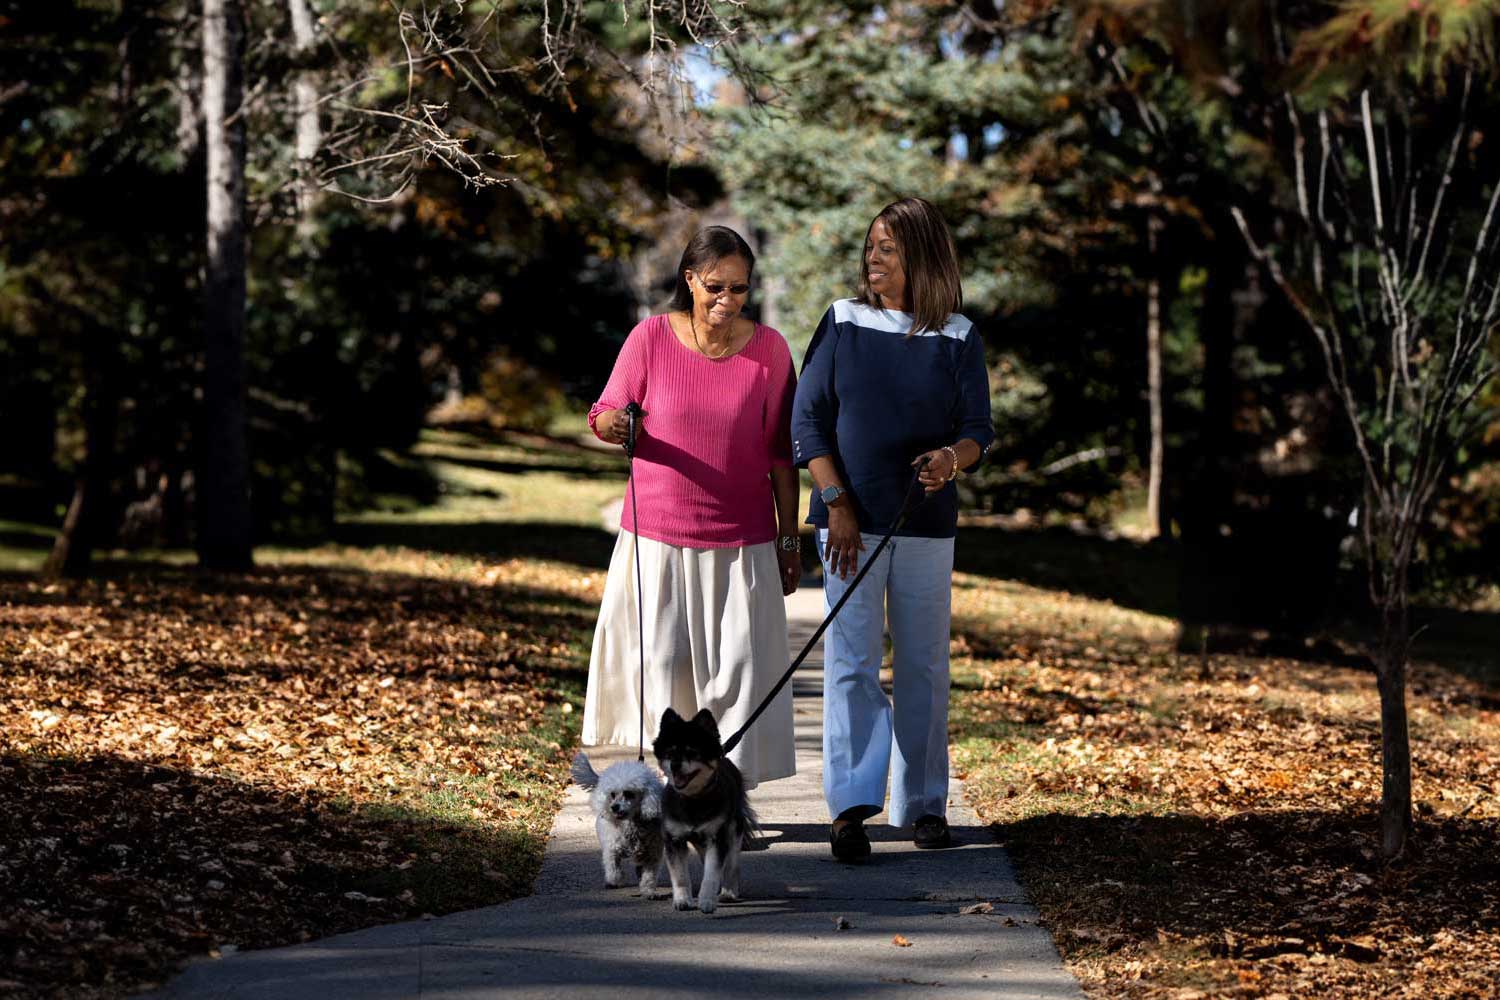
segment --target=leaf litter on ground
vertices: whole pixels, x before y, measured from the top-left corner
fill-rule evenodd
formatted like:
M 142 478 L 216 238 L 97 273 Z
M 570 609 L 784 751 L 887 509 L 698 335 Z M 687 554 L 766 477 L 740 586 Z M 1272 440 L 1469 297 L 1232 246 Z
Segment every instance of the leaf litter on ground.
M 214 578 L 161 568 L 93 581 L 47 584 L 22 577 L 0 581 L 0 879 L 0 976 L 18 996 L 113 997 L 158 981 L 191 955 L 296 942 L 371 925 L 503 901 L 529 891 L 561 792 L 579 717 L 569 710 L 581 694 L 602 574 L 531 559 L 489 564 L 406 551 L 314 550 L 240 578 Z
M 1500 960 L 1500 678 L 1417 658 L 1411 670 L 1410 701 L 1418 829 L 1407 856 L 1388 866 L 1378 858 L 1377 810 L 1381 778 L 1378 697 L 1372 672 L 1360 667 L 1357 648 L 1335 658 L 1176 654 L 1176 622 L 1095 599 L 960 573 L 955 587 L 953 726 L 956 770 L 980 815 L 996 826 L 1067 962 L 1092 998 L 1162 1000 L 1191 990 L 1218 997 L 1475 998 L 1495 996 Z

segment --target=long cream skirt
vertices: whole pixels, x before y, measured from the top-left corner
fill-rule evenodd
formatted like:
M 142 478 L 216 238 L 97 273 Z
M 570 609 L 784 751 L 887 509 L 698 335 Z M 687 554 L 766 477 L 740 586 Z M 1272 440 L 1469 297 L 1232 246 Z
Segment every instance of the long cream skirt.
M 663 711 L 670 706 L 687 719 L 705 707 L 713 712 L 724 740 L 744 722 L 790 664 L 785 609 L 773 542 L 738 548 L 689 549 L 641 537 L 640 548 L 645 630 L 645 738 L 647 758 Z M 636 537 L 622 529 L 613 552 L 593 644 L 583 722 L 583 745 L 614 744 L 636 746 L 639 735 L 640 673 L 634 545 Z M 730 755 L 750 785 L 795 774 L 791 687 L 788 683 Z

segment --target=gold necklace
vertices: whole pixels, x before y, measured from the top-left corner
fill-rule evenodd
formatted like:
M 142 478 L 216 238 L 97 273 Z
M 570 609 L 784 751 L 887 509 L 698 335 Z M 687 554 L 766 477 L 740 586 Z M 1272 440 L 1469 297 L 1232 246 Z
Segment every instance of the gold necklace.
M 711 360 L 719 360 L 725 357 L 733 343 L 733 329 L 731 320 L 731 337 L 720 354 L 716 355 L 709 354 L 700 343 L 696 331 L 695 318 L 692 310 L 690 308 L 689 315 L 690 328 L 695 347 L 703 356 Z

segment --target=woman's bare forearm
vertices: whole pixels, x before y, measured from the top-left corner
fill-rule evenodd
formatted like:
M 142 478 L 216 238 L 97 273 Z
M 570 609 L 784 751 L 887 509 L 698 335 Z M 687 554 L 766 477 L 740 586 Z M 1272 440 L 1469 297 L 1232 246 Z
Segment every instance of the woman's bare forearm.
M 777 513 L 778 534 L 784 536 L 798 536 L 800 528 L 799 522 L 800 494 L 797 469 L 777 466 L 772 468 L 770 473 L 774 500 Z
M 825 455 L 810 460 L 807 466 L 816 487 L 820 491 L 829 486 L 845 487 L 833 458 Z

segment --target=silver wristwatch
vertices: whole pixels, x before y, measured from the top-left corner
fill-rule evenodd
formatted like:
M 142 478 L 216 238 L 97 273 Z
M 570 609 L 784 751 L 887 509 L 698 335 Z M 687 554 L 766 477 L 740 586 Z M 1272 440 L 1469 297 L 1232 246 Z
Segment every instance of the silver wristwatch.
M 846 495 L 846 491 L 842 487 L 835 485 L 831 485 L 823 488 L 820 492 L 820 496 L 825 505 L 830 506 L 834 506 L 840 499 Z
M 800 536 L 794 535 L 784 535 L 778 537 L 778 547 L 780 551 L 787 552 L 801 552 L 801 540 Z

